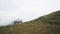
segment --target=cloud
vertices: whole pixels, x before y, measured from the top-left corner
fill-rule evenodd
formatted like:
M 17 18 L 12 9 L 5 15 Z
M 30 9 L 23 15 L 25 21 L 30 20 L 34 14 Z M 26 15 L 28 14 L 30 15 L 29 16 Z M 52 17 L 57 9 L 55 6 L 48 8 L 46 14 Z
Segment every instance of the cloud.
M 18 19 L 22 19 L 25 23 L 25 21 L 29 21 L 37 18 L 43 15 L 45 15 L 60 9 L 60 0 L 0 0 L 0 18 L 1 22 L 0 20 L 0 26 L 1 24 L 4 25 L 10 24 L 10 21 L 12 24 L 13 20 Z

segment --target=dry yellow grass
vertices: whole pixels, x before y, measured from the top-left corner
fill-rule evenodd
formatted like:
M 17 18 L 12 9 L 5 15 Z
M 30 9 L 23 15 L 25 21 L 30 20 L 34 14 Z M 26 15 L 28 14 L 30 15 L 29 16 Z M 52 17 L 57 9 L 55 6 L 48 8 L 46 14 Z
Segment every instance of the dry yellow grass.
M 60 28 L 59 30 L 60 27 L 57 25 L 53 25 L 46 23 L 39 21 L 41 22 L 36 21 L 32 21 L 27 23 L 21 24 L 17 24 L 12 26 L 6 27 L 8 26 L 0 28 L 0 34 L 60 34 Z

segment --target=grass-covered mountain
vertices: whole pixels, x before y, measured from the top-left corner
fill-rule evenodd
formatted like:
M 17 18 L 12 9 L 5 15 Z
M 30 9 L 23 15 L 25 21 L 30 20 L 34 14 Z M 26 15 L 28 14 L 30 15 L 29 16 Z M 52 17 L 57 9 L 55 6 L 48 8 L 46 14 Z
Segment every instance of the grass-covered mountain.
M 55 12 L 54 12 L 45 16 L 41 17 L 41 20 L 48 23 L 53 24 L 55 24 L 60 25 L 60 10 Z
M 59 22 L 60 18 L 59 15 L 60 17 L 60 12 L 59 14 L 60 11 L 55 11 L 57 12 L 54 12 L 45 16 L 39 18 L 28 22 L 26 22 L 22 24 L 17 24 L 9 26 L 1 27 L 0 28 L 0 34 L 60 34 L 60 25 L 56 25 L 56 24 L 60 24 Z M 55 20 L 57 21 L 54 21 Z M 51 23 L 51 24 L 50 25 L 50 23 Z

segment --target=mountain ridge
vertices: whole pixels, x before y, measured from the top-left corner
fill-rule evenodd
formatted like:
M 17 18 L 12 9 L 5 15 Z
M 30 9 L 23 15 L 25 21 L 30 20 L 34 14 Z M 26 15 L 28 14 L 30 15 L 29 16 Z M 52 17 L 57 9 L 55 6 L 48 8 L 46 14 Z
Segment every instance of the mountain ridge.
M 46 18 L 46 16 L 48 17 L 51 17 L 52 18 L 50 15 L 52 14 L 55 13 L 54 11 L 53 13 L 41 17 L 31 21 L 29 21 L 21 24 L 14 24 L 15 25 L 5 26 L 5 27 L 0 27 L 0 34 L 60 34 L 60 25 L 57 25 L 55 23 L 52 23 L 49 21 L 51 19 L 47 20 L 48 22 L 45 21 L 44 20 L 48 19 L 48 18 Z M 60 13 L 59 13 L 60 16 Z M 53 18 L 55 18 L 53 17 Z M 58 11 L 57 11 L 58 12 Z M 49 15 L 49 16 L 48 15 Z M 50 24 L 51 23 L 51 24 Z

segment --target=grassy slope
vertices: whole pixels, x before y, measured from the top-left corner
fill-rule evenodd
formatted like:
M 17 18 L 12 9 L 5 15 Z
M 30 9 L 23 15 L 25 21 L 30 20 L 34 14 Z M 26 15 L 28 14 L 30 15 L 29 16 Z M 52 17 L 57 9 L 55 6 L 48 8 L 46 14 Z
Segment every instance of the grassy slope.
M 4 27 L 0 28 L 0 34 L 6 34 L 4 33 L 9 34 L 60 34 L 60 30 L 58 25 L 53 25 L 42 22 L 41 23 L 37 22 L 29 22 L 31 23 L 26 23 L 19 25 L 19 24 L 7 27 Z
M 12 25 L 12 26 L 1 27 L 0 30 L 0 34 L 60 34 L 60 26 L 58 25 L 46 23 L 40 20 L 41 19 L 37 19 L 35 20 L 21 24 Z
M 54 24 L 60 25 L 60 10 L 55 12 L 54 12 L 43 17 L 40 19 L 43 20 L 45 22 L 49 23 Z

